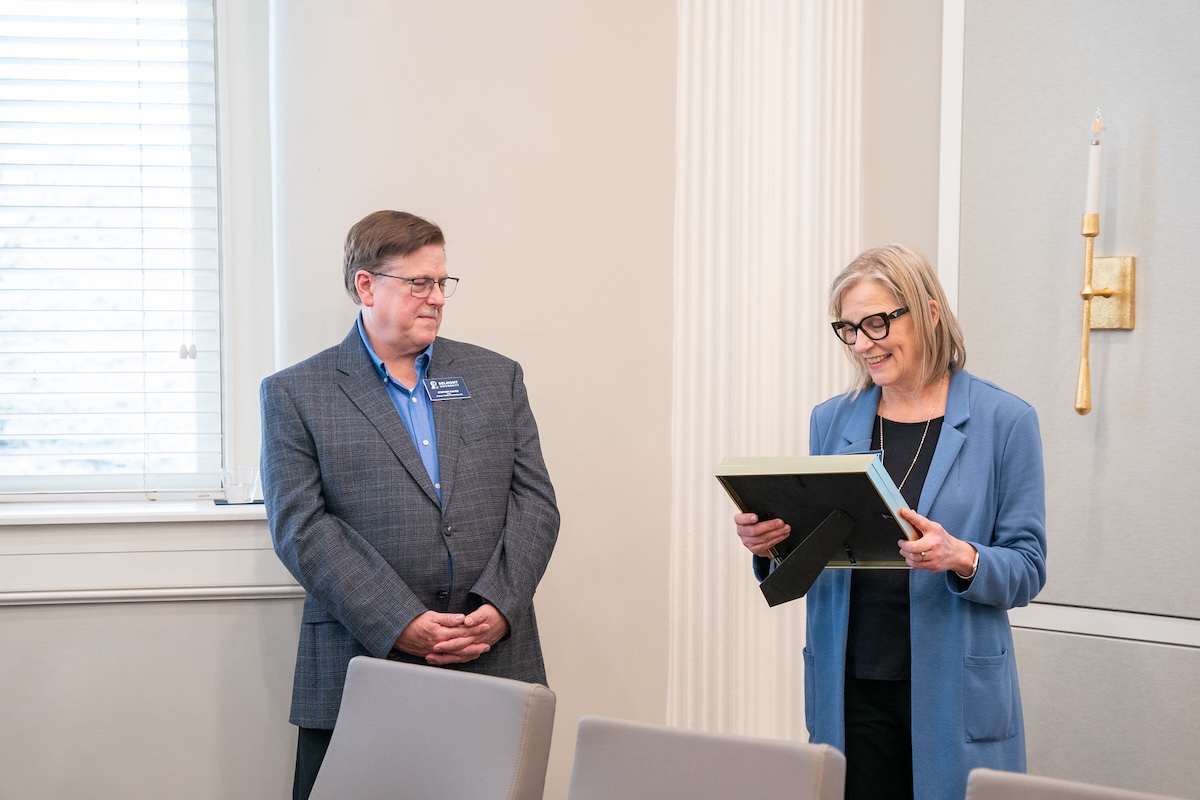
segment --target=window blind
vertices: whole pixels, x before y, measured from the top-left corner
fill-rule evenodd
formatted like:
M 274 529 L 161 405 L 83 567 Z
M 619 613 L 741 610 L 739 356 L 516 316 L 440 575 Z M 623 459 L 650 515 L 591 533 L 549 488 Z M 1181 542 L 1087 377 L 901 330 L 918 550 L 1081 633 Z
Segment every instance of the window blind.
M 0 493 L 187 492 L 218 488 L 222 451 L 217 132 L 213 5 L 209 0 L 0 0 Z

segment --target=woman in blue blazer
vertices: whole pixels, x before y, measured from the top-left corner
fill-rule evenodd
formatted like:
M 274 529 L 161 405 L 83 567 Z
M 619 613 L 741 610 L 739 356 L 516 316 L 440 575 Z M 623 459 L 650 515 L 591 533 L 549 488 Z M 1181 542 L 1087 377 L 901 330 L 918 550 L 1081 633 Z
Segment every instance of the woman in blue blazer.
M 1019 398 L 966 372 L 962 333 L 933 270 L 920 253 L 895 244 L 864 252 L 835 279 L 830 294 L 832 325 L 856 365 L 857 381 L 853 389 L 816 407 L 811 415 L 810 453 L 841 454 L 877 451 L 911 509 L 902 512 L 921 538 L 896 544 L 911 570 L 825 570 L 808 593 L 805 662 L 805 713 L 810 739 L 842 748 L 847 758 L 847 798 L 962 800 L 968 772 L 975 767 L 1024 772 L 1025 750 L 1022 713 L 1008 609 L 1029 604 L 1046 582 L 1043 463 L 1036 411 Z M 757 574 L 766 575 L 769 549 L 787 550 L 787 520 L 758 521 L 753 513 L 735 516 L 739 536 L 754 555 Z

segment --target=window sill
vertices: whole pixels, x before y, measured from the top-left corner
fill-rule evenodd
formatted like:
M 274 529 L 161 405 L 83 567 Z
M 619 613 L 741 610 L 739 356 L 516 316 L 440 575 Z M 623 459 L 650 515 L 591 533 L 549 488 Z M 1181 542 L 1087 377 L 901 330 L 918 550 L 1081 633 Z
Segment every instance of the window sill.
M 265 509 L 262 503 L 219 505 L 210 500 L 179 501 L 175 500 L 156 501 L 100 501 L 88 502 L 40 501 L 0 503 L 0 526 L 63 525 L 80 525 L 265 520 Z

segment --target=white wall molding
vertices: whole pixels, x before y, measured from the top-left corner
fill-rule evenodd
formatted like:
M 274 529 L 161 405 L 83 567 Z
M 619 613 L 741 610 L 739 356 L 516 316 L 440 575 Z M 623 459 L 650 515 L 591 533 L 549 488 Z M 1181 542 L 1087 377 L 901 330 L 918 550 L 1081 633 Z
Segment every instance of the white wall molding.
M 961 182 L 961 170 L 965 19 L 965 0 L 943 0 L 939 196 L 938 250 L 937 258 L 938 274 L 952 311 L 958 312 Z
M 65 605 L 158 602 L 298 599 L 306 596 L 303 588 L 297 585 L 279 586 L 215 586 L 168 588 L 151 588 L 120 590 L 80 590 L 56 591 L 0 592 L 0 606 Z
M 826 331 L 825 296 L 831 279 L 861 248 L 861 148 L 862 16 L 860 3 L 831 0 L 798 3 L 770 0 L 734 4 L 717 0 L 680 0 L 679 17 L 671 554 L 671 626 L 668 721 L 698 729 L 803 739 L 802 692 L 803 604 L 768 609 L 751 576 L 749 555 L 738 543 L 730 520 L 735 510 L 712 475 L 723 457 L 807 453 L 808 414 L 813 405 L 849 385 L 848 363 Z
M 261 439 L 258 394 L 259 381 L 274 370 L 274 310 L 271 302 L 273 277 L 270 136 L 268 77 L 268 20 L 266 0 L 218 0 L 216 12 L 220 140 L 222 348 L 225 467 L 241 467 L 257 465 Z
M 1025 607 L 1010 611 L 1010 622 L 1016 628 L 1127 640 L 1153 644 L 1164 644 L 1200 648 L 1200 620 L 1152 614 L 1035 602 Z
M 24 605 L 302 596 L 302 592 L 274 553 L 262 505 L 220 506 L 201 502 L 6 504 L 0 506 L 0 605 Z

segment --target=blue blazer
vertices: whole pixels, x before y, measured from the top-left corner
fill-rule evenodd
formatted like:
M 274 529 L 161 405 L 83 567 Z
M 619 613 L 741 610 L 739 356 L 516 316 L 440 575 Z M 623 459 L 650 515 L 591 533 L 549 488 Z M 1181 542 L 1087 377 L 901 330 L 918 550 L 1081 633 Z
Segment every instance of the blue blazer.
M 1044 473 L 1039 429 L 1035 409 L 1017 397 L 960 369 L 951 378 L 944 422 L 916 511 L 942 525 L 952 536 L 972 543 L 979 552 L 978 572 L 972 581 L 962 581 L 952 572 L 937 574 L 914 570 L 910 574 L 913 763 L 915 796 L 924 800 L 960 800 L 965 796 L 967 773 L 974 767 L 1023 772 L 1026 764 L 1023 719 L 1008 609 L 1029 604 L 1046 580 Z M 806 596 L 807 630 L 804 653 L 806 722 L 811 740 L 845 748 L 844 677 L 851 571 L 827 568 Z M 843 394 L 815 407 L 811 417 L 811 454 L 868 453 L 880 396 L 878 386 L 852 397 Z
M 433 403 L 441 482 L 440 499 L 405 426 L 380 380 L 355 324 L 342 343 L 265 379 L 261 387 L 263 434 L 261 469 L 266 509 L 276 553 L 306 591 L 292 699 L 291 722 L 302 727 L 332 729 L 339 708 L 348 662 L 357 654 L 426 663 L 414 657 L 392 653 L 393 643 L 408 623 L 426 610 L 469 613 L 485 602 L 494 605 L 508 620 L 511 632 L 483 656 L 458 668 L 533 682 L 547 682 L 533 605 L 533 595 L 551 556 L 559 528 L 559 516 L 519 364 L 489 350 L 442 338 L 435 341 L 428 377 L 463 377 L 471 397 Z

